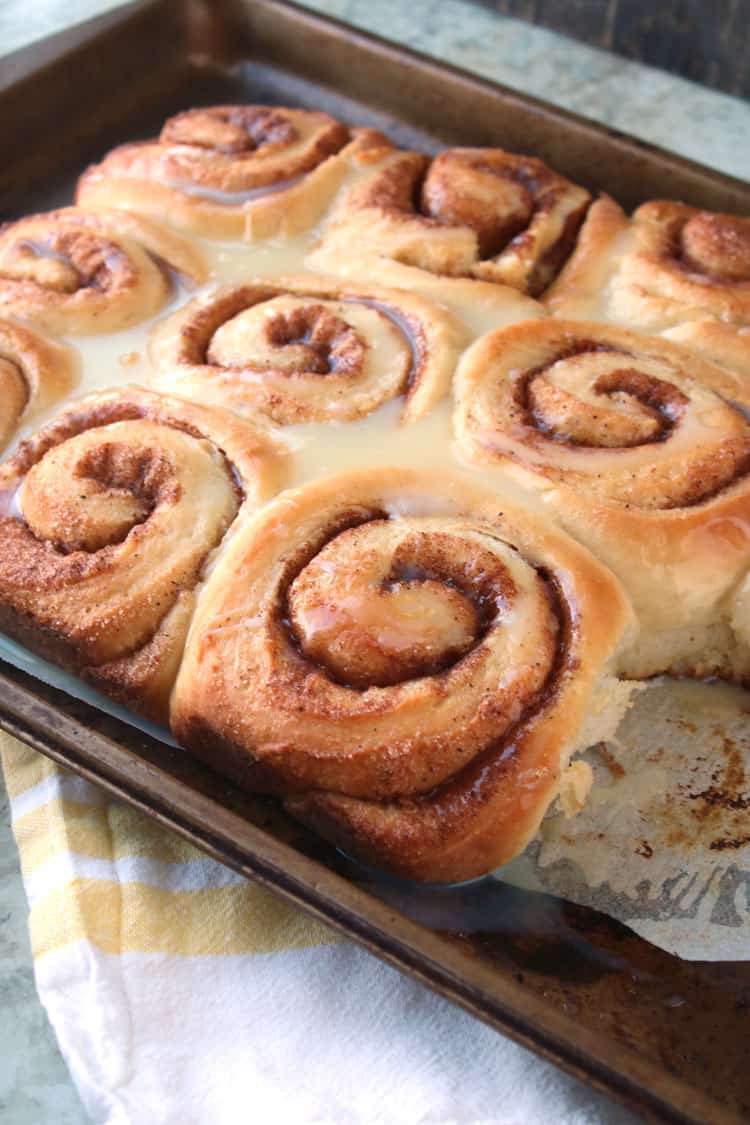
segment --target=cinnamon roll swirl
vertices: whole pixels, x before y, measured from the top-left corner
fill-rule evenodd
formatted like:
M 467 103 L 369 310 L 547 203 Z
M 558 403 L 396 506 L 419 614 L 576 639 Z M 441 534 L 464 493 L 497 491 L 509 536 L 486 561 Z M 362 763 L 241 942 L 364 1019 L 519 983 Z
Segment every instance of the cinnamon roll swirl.
M 172 286 L 167 270 L 172 270 L 190 283 L 205 280 L 205 265 L 197 250 L 179 236 L 147 220 L 122 212 L 93 212 L 71 207 L 7 223 L 0 231 L 0 310 L 29 320 L 56 334 L 83 335 L 119 331 L 155 315 L 168 299 Z
M 0 628 L 35 651 L 77 673 L 101 689 L 156 719 L 165 719 L 168 696 L 177 671 L 195 595 L 205 565 L 243 505 L 253 508 L 274 490 L 279 459 L 268 439 L 236 416 L 136 389 L 93 395 L 77 403 L 20 448 L 0 470 Z
M 74 382 L 74 371 L 71 354 L 66 348 L 13 321 L 0 318 L 0 451 L 4 448 L 22 421 L 30 418 L 38 411 L 42 411 L 67 394 Z
M 445 278 L 471 278 L 511 287 L 525 294 L 538 295 L 550 284 L 572 249 L 590 199 L 589 194 L 536 159 L 489 148 L 460 148 L 447 150 L 432 159 L 415 152 L 400 152 L 385 142 L 380 151 L 367 151 L 359 181 L 341 194 L 325 229 L 321 249 L 330 258 L 351 256 L 353 247 L 412 269 L 393 272 L 402 285 L 417 271 Z
M 667 671 L 697 675 L 718 674 L 746 679 L 750 676 L 750 647 L 740 640 L 732 623 L 734 591 L 750 565 L 750 425 L 746 411 L 750 395 L 744 380 L 663 340 L 589 322 L 549 320 L 514 326 L 486 336 L 467 352 L 457 372 L 455 426 L 461 453 L 473 463 L 499 466 L 537 496 L 562 525 L 584 543 L 621 578 L 640 617 L 641 634 L 623 657 L 623 674 L 639 678 Z
M 414 294 L 306 276 L 223 287 L 188 304 L 154 328 L 149 350 L 156 369 L 155 386 L 189 397 L 216 402 L 241 411 L 259 411 L 281 424 L 361 418 L 388 400 L 403 396 L 403 421 L 414 421 L 447 393 L 466 334 L 449 312 Z
M 76 202 L 91 207 L 122 207 L 160 219 L 190 232 L 212 238 L 240 237 L 246 232 L 251 239 L 298 233 L 316 223 L 345 176 L 350 155 L 369 143 L 370 130 L 351 130 L 325 113 L 256 105 L 228 105 L 191 109 L 167 120 L 158 139 L 119 146 L 86 171 L 78 183 Z
M 281 496 L 236 533 L 201 595 L 173 697 L 171 719 L 174 733 L 187 748 L 246 787 L 281 795 L 291 812 L 358 856 L 403 875 L 424 880 L 460 880 L 484 873 L 522 850 L 555 795 L 576 792 L 586 773 L 584 764 L 568 767 L 571 754 L 612 729 L 627 705 L 629 687 L 611 677 L 609 668 L 631 620 L 628 603 L 612 576 L 569 538 L 523 511 L 509 509 L 488 494 L 432 473 L 385 469 L 377 475 L 360 473 L 334 477 Z
M 638 208 L 629 221 L 615 201 L 605 197 L 593 204 L 568 264 L 544 299 L 555 316 L 605 319 L 675 339 L 706 358 L 745 374 L 750 374 L 750 219 L 700 210 L 675 201 L 651 201 Z

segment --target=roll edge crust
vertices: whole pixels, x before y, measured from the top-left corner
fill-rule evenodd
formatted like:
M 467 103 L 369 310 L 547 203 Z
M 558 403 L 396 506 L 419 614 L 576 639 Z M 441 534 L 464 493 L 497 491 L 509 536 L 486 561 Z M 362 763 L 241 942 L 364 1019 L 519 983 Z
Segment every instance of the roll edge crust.
M 750 218 L 701 210 L 673 200 L 653 200 L 641 205 L 630 218 L 612 198 L 603 195 L 591 205 L 570 258 L 542 300 L 551 313 L 565 319 L 603 320 L 678 341 L 703 358 L 750 377 Z
M 47 331 L 62 335 L 93 335 L 124 330 L 152 317 L 165 306 L 174 288 L 169 270 L 190 286 L 205 281 L 208 269 L 199 250 L 190 242 L 168 228 L 146 218 L 123 211 L 107 210 L 95 211 L 73 206 L 26 217 L 0 226 L 0 312 L 22 318 Z
M 448 310 L 414 293 L 310 275 L 250 280 L 243 284 L 221 286 L 190 302 L 154 327 L 148 344 L 154 370 L 153 385 L 160 390 L 222 405 L 242 413 L 258 413 L 281 425 L 321 421 L 349 421 L 363 417 L 392 398 L 403 400 L 402 422 L 415 422 L 448 394 L 458 358 L 468 339 L 460 323 Z
M 509 287 L 534 297 L 546 290 L 572 250 L 590 200 L 589 192 L 548 168 L 542 161 L 492 148 L 447 148 L 432 159 L 417 152 L 400 151 L 381 138 L 380 147 L 372 143 L 360 161 L 360 176 L 338 196 L 322 232 L 321 249 L 329 252 L 331 257 L 351 255 L 353 245 L 371 255 L 380 255 L 415 272 L 437 275 L 443 279 L 470 278 Z
M 373 129 L 350 129 L 323 112 L 257 105 L 222 105 L 187 111 L 167 120 L 158 139 L 118 146 L 85 172 L 78 182 L 76 202 L 92 208 L 123 208 L 151 216 L 187 232 L 208 238 L 260 240 L 275 237 L 293 237 L 316 225 L 349 172 L 351 161 L 363 150 L 384 141 Z
M 0 317 L 0 451 L 4 448 L 22 423 L 29 422 L 38 411 L 42 411 L 67 394 L 75 383 L 75 365 L 72 353 L 68 348 L 14 320 Z
M 630 596 L 642 628 L 621 658 L 623 675 L 640 678 L 663 674 L 720 676 L 746 683 L 750 677 L 750 649 L 732 624 L 734 593 L 750 567 L 750 392 L 743 378 L 660 338 L 597 322 L 553 319 L 514 326 L 489 334 L 466 351 L 457 371 L 454 424 L 460 456 L 474 465 L 498 467 L 618 576 Z
M 249 423 L 229 414 L 135 387 L 83 398 L 28 441 L 0 469 L 0 628 L 35 652 L 76 673 L 101 690 L 155 720 L 166 722 L 169 694 L 176 675 L 198 586 L 240 509 L 253 508 L 272 494 L 283 475 L 283 457 L 278 447 Z

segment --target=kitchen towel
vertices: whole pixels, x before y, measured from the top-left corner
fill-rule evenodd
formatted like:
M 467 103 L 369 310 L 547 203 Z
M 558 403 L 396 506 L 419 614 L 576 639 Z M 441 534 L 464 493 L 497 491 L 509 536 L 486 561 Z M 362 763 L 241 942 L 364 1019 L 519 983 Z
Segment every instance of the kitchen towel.
M 298 1125 L 329 1123 L 336 1125 L 444 1125 L 626 1124 L 631 1115 L 263 890 L 198 852 L 192 846 L 11 738 L 0 734 L 0 748 L 30 911 L 30 929 L 38 991 L 87 1112 L 100 1125 Z

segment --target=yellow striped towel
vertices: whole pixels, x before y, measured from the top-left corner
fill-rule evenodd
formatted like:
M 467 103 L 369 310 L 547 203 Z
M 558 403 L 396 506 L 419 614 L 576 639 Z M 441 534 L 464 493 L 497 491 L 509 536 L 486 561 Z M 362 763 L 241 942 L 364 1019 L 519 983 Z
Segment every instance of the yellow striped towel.
M 202 854 L 135 811 L 108 799 L 99 790 L 3 734 L 0 747 L 28 900 L 37 989 L 91 1120 L 108 1125 L 257 1125 L 293 1123 L 509 1123 L 631 1121 L 627 1115 L 452 1006 Z

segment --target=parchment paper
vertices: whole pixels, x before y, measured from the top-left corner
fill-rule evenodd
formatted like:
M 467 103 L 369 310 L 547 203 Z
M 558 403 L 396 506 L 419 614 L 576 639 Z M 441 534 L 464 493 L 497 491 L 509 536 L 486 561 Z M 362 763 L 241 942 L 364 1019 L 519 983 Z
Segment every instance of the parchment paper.
M 727 685 L 660 680 L 640 691 L 618 732 L 617 742 L 589 750 L 585 755 L 596 776 L 585 809 L 571 820 L 554 812 L 545 819 L 539 836 L 523 856 L 497 874 L 506 881 L 540 890 L 596 909 L 624 923 L 652 943 L 683 958 L 693 960 L 750 960 L 750 693 Z

